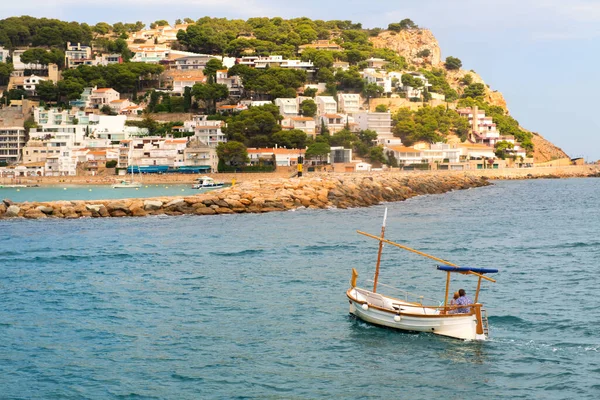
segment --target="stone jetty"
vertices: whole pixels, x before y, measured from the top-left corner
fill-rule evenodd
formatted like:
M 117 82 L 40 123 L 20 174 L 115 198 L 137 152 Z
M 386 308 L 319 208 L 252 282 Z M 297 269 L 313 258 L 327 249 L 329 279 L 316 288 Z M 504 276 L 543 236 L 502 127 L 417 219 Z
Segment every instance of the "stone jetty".
M 460 174 L 434 175 L 430 174 L 416 175 L 384 173 L 378 174 L 329 174 L 313 175 L 309 177 L 285 179 L 271 179 L 240 183 L 228 188 L 188 196 L 160 197 L 145 199 L 34 202 L 14 203 L 7 199 L 0 202 L 0 219 L 13 218 L 38 219 L 42 218 L 123 217 L 141 217 L 151 215 L 182 215 L 186 214 L 203 215 L 246 213 L 259 213 L 290 210 L 304 207 L 313 209 L 364 207 L 386 202 L 401 201 L 415 196 L 427 194 L 439 194 L 454 190 L 485 186 L 489 184 L 487 178 Z

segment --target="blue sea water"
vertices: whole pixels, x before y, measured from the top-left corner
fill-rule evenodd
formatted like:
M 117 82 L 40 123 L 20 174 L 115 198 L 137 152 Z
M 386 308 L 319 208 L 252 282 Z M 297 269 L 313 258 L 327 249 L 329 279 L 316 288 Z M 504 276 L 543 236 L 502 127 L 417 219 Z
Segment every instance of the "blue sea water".
M 381 399 L 399 398 L 414 399 L 600 399 L 600 312 L 598 306 L 600 239 L 600 179 L 554 180 L 500 181 L 489 187 L 414 198 L 407 201 L 367 208 L 343 210 L 309 210 L 264 214 L 106 219 L 0 221 L 1 264 L 0 268 L 0 399 L 309 399 L 320 398 Z M 356 233 L 357 229 L 378 234 L 384 207 L 389 207 L 386 237 L 458 264 L 501 269 L 495 284 L 484 283 L 481 298 L 490 314 L 491 338 L 488 342 L 465 342 L 428 334 L 410 334 L 376 327 L 349 317 L 346 294 L 352 266 L 359 270 L 359 285 L 368 286 L 374 270 L 377 242 Z M 435 262 L 385 246 L 380 282 L 442 300 L 445 274 L 435 270 Z M 475 280 L 462 276 L 451 284 L 473 294 Z
M 197 194 L 200 192 L 204 193 L 212 189 L 202 189 L 201 191 L 191 188 L 192 184 L 144 184 L 139 188 L 114 188 L 110 185 L 76 185 L 67 183 L 58 185 L 48 185 L 39 187 L 11 188 L 0 188 L 0 200 L 5 199 L 9 199 L 14 202 L 37 201 L 39 202 L 61 200 L 98 200 L 134 198 L 143 198 L 167 196 L 176 196 Z

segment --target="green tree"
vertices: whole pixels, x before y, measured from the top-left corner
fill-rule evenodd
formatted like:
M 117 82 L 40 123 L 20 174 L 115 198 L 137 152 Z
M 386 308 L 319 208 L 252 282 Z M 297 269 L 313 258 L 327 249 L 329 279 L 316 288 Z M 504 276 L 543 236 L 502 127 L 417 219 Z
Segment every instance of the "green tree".
M 301 102 L 300 106 L 300 110 L 302 115 L 308 117 L 314 117 L 316 114 L 317 110 L 317 106 L 315 102 L 312 100 L 308 99 Z
M 388 107 L 384 104 L 380 104 L 376 106 L 375 111 L 376 112 L 386 112 L 388 111 Z
M 203 72 L 205 76 L 210 76 L 215 77 L 218 70 L 221 70 L 226 69 L 223 65 L 221 60 L 213 58 L 214 59 L 211 59 L 207 62 Z
M 9 82 L 10 76 L 14 69 L 12 63 L 8 63 L 4 62 L 5 63 L 0 63 L 0 85 L 5 85 Z
M 462 64 L 461 60 L 455 57 L 450 56 L 446 58 L 445 65 L 446 69 L 451 70 L 457 70 L 461 68 Z
M 204 100 L 206 102 L 209 112 L 216 112 L 216 103 L 225 99 L 229 96 L 229 91 L 227 86 L 225 85 L 213 83 L 211 84 L 203 84 L 199 83 L 194 85 L 192 89 L 192 93 L 194 97 Z
M 461 83 L 466 86 L 468 86 L 472 84 L 473 82 L 473 78 L 471 74 L 467 74 L 461 79 Z
M 495 155 L 501 159 L 505 160 L 507 156 L 507 152 L 506 150 L 514 148 L 514 144 L 507 141 L 502 140 L 497 142 L 496 143 L 494 147 L 495 149 Z
M 288 131 L 282 131 L 274 133 L 271 138 L 272 142 L 280 147 L 291 148 L 295 148 L 302 149 L 306 147 L 307 137 L 306 133 L 300 130 L 293 129 Z
M 40 82 L 36 87 L 36 94 L 42 101 L 47 102 L 56 101 L 58 97 L 58 88 L 53 82 L 49 80 L 45 80 Z
M 369 83 L 371 84 L 368 84 L 364 87 L 363 92 L 364 96 L 368 98 L 374 98 L 379 97 L 383 94 L 384 90 L 384 88 L 374 83 Z
M 242 143 L 235 141 L 229 141 L 225 143 L 219 143 L 216 149 L 219 160 L 224 161 L 227 165 L 236 166 L 244 166 L 249 160 L 248 154 L 246 146 Z
M 481 97 L 485 95 L 485 85 L 481 83 L 473 83 L 468 86 L 465 89 L 462 96 L 464 98 L 468 97 L 473 98 Z
M 373 162 L 379 163 L 381 164 L 385 162 L 385 157 L 384 153 L 383 146 L 376 146 L 369 149 L 369 159 Z
M 326 142 L 321 142 L 315 141 L 314 143 L 310 144 L 307 148 L 305 155 L 308 157 L 316 157 L 320 162 L 325 157 L 331 152 L 330 145 Z

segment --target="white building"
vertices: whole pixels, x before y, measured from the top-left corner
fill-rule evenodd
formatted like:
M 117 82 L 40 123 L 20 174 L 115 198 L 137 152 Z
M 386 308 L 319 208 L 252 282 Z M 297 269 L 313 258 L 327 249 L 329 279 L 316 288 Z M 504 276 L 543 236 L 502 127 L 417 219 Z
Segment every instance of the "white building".
M 95 108 L 101 108 L 106 105 L 110 105 L 112 101 L 120 99 L 120 94 L 115 90 L 111 88 L 102 88 L 98 89 L 93 89 L 89 98 L 90 105 Z
M 222 120 L 208 120 L 208 116 L 204 115 L 195 115 L 191 121 L 184 121 L 184 130 L 188 132 L 194 132 L 194 137 L 208 147 L 215 148 L 218 144 L 227 142 L 226 135 L 221 131 L 225 124 Z
M 330 114 L 337 114 L 337 103 L 333 96 L 316 96 L 314 100 L 317 105 L 317 115 Z
M 382 144 L 388 139 L 393 139 L 391 113 L 387 112 L 371 112 L 363 111 L 353 114 L 354 119 L 358 126 L 358 130 L 372 130 L 378 133 L 378 142 Z
M 383 88 L 383 93 L 392 93 L 392 78 L 385 72 L 379 72 L 372 69 L 363 69 L 363 76 L 367 81 L 368 84 L 375 84 Z
M 360 94 L 348 93 L 338 93 L 338 103 L 340 112 L 349 113 L 354 113 L 359 111 L 362 103 Z
M 316 136 L 316 123 L 314 118 L 297 116 L 291 116 L 282 120 L 281 125 L 283 130 L 290 130 L 295 129 L 303 131 L 305 133 L 314 137 Z
M 19 49 L 13 51 L 12 56 L 13 66 L 15 71 L 34 70 L 38 71 L 43 70 L 48 70 L 48 65 L 29 63 L 22 63 L 21 58 L 22 54 L 28 49 Z
M 463 153 L 461 148 L 449 144 L 441 143 L 437 143 L 435 144 L 431 144 L 429 149 L 422 150 L 422 158 L 430 163 L 457 163 L 461 161 L 461 157 L 460 157 Z
M 228 74 L 228 70 L 219 70 L 216 74 L 216 84 L 223 84 L 227 86 L 229 90 L 229 96 L 239 98 L 243 93 L 243 85 L 240 77 L 236 75 L 229 77 Z
M 175 59 L 172 68 L 178 70 L 204 70 L 205 67 L 208 61 L 212 59 L 220 59 L 211 55 L 203 54 L 197 54 L 192 56 L 186 56 Z
M 280 111 L 280 114 L 284 117 L 290 116 L 294 116 L 298 115 L 299 107 L 298 103 L 296 98 L 278 98 L 274 100 L 275 105 L 279 107 Z
M 9 50 L 5 49 L 4 47 L 0 46 L 0 62 L 3 63 L 7 62 L 7 58 L 8 58 L 10 54 Z
M 217 172 L 218 168 L 218 156 L 214 147 L 207 146 L 196 140 L 191 140 L 188 143 L 188 147 L 184 151 L 184 166 L 205 167 L 210 167 L 209 172 Z
M 44 81 L 47 79 L 35 75 L 31 75 L 24 78 L 23 85 L 23 90 L 24 90 L 31 94 L 35 95 L 37 86 L 40 82 Z
M 65 66 L 68 68 L 74 68 L 80 65 L 94 65 L 96 64 L 88 64 L 87 62 L 93 63 L 94 61 L 92 58 L 92 50 L 90 46 L 82 45 L 80 43 L 74 44 L 67 42 L 65 54 Z
M 298 164 L 298 157 L 304 155 L 306 149 L 290 149 L 278 147 L 273 148 L 248 148 L 247 150 L 251 165 L 258 165 L 261 160 L 271 161 L 274 156 L 276 166 L 290 167 Z
M 320 125 L 325 125 L 331 135 L 339 131 L 348 127 L 351 131 L 355 129 L 357 125 L 354 120 L 354 118 L 346 114 L 324 114 L 319 117 Z
M 25 129 L 21 126 L 0 126 L 0 161 L 10 164 L 19 162 L 21 157 L 21 150 L 25 145 Z

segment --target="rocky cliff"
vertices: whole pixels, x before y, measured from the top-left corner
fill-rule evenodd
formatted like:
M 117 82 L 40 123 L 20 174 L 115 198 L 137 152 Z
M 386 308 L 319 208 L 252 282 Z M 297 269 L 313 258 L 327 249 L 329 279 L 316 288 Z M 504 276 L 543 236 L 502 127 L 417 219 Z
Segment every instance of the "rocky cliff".
M 398 32 L 383 31 L 376 37 L 369 38 L 376 48 L 390 48 L 406 59 L 409 64 L 418 68 L 443 68 L 443 62 L 440 46 L 432 32 L 426 29 L 415 29 Z M 467 74 L 471 75 L 473 83 L 482 83 L 487 87 L 484 99 L 487 103 L 501 107 L 509 113 L 508 106 L 501 92 L 488 87 L 482 77 L 474 71 L 462 70 L 447 71 L 447 80 L 451 87 L 461 93 L 464 87 L 461 83 L 462 78 Z M 533 132 L 534 154 L 534 161 L 539 163 L 569 157 L 566 153 L 537 133 Z M 420 56 L 423 50 L 429 50 L 429 55 L 425 57 Z

